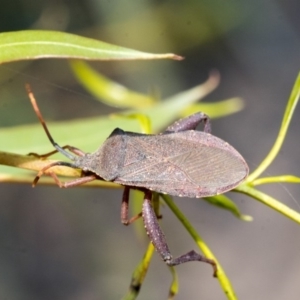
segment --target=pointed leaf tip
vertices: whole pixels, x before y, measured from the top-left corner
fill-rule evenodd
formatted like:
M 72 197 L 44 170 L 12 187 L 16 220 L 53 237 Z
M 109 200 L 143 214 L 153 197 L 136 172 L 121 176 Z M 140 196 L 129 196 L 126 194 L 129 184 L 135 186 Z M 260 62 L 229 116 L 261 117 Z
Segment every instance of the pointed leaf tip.
M 5 63 L 15 61 L 51 58 L 97 60 L 101 61 L 106 60 L 143 60 L 166 59 L 181 60 L 184 58 L 173 53 L 157 54 L 149 53 L 135 50 L 103 42 L 102 41 L 81 36 L 64 32 L 41 30 L 24 30 L 22 31 L 6 32 L 0 33 L 0 63 Z

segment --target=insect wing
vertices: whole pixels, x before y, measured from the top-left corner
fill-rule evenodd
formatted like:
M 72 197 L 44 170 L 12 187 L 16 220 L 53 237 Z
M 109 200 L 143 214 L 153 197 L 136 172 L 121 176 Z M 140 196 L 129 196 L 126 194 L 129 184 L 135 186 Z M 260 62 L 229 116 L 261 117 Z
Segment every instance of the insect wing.
M 196 197 L 204 197 L 223 193 L 235 187 L 244 180 L 248 173 L 248 166 L 240 154 L 226 142 L 210 134 L 192 130 L 174 133 L 157 135 L 136 135 L 128 137 L 126 152 L 123 169 L 115 181 L 122 184 L 147 188 L 159 192 L 177 196 Z

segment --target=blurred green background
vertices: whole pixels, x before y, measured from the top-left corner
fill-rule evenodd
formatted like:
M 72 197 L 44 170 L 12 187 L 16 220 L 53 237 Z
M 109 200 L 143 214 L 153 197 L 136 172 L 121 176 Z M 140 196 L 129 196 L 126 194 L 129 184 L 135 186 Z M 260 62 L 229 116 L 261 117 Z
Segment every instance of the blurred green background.
M 107 1 L 95 0 L 75 1 L 2 0 L 0 12 L 0 32 L 30 29 L 59 30 L 83 35 L 134 49 L 155 53 L 172 52 L 186 57 L 184 61 L 94 62 L 93 67 L 113 79 L 139 92 L 148 93 L 159 90 L 161 99 L 204 82 L 212 68 L 221 72 L 221 86 L 207 98 L 213 101 L 238 96 L 245 98 L 246 108 L 241 112 L 226 118 L 213 120 L 213 133 L 232 144 L 243 154 L 251 169 L 255 168 L 265 156 L 274 142 L 289 94 L 300 67 L 300 26 L 299 19 L 300 3 L 296 1 L 222 1 L 216 0 L 204 1 Z M 121 190 L 77 188 L 62 191 L 55 186 L 47 187 L 41 185 L 33 190 L 30 185 L 0 184 L 0 299 L 44 300 L 63 299 L 121 299 L 128 289 L 132 271 L 144 253 L 148 240 L 137 235 L 134 226 L 126 227 L 120 223 Z M 236 193 L 233 197 L 243 213 L 253 215 L 253 223 L 242 222 L 227 212 L 213 207 L 198 199 L 176 199 L 178 204 L 213 250 L 230 278 L 239 299 L 247 300 L 260 299 L 299 299 L 300 253 L 299 226 L 291 221 L 257 202 Z M 14 63 L 0 66 L 0 127 L 37 122 L 24 89 L 24 83 L 30 83 L 47 119 L 60 120 L 100 115 L 116 110 L 107 107 L 94 100 L 75 80 L 65 60 L 40 60 L 42 61 Z M 217 282 L 211 276 L 211 267 L 201 264 L 192 263 L 177 267 L 180 283 L 179 299 L 226 299 Z M 269 175 L 292 174 L 299 176 L 299 108 L 294 118 L 284 146 L 273 166 L 268 170 Z M 139 299 L 166 299 L 171 278 L 168 269 L 155 253 L 147 278 L 142 288 Z M 169 210 L 163 208 L 163 227 L 173 254 L 177 255 L 196 247 Z M 264 190 L 294 209 L 300 210 L 299 186 L 269 185 Z M 5 141 L 1 141 L 1 149 L 5 149 Z

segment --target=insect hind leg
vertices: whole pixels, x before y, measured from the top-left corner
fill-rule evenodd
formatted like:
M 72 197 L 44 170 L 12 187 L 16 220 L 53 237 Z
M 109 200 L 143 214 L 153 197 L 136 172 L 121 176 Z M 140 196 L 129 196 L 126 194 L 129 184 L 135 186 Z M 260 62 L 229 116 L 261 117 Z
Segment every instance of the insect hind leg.
M 155 248 L 167 265 L 171 266 L 175 266 L 186 262 L 195 261 L 201 261 L 210 264 L 213 268 L 213 276 L 216 277 L 217 275 L 217 266 L 214 260 L 209 259 L 199 254 L 193 250 L 176 258 L 173 258 L 168 246 L 165 236 L 159 225 L 157 218 L 151 204 L 152 198 L 152 191 L 146 190 L 143 204 L 142 213 L 143 218 L 146 231 L 149 237 Z
M 191 250 L 191 251 L 176 258 L 171 258 L 167 260 L 165 260 L 166 264 L 170 266 L 175 266 L 186 262 L 195 261 L 199 261 L 204 262 L 210 264 L 213 268 L 213 276 L 216 277 L 217 277 L 217 266 L 214 260 L 206 258 L 205 256 L 199 254 L 193 250 Z
M 211 133 L 211 127 L 210 120 L 209 116 L 201 112 L 199 112 L 179 120 L 169 126 L 165 131 L 166 132 L 179 132 L 189 130 L 195 130 L 198 125 L 202 122 L 204 123 L 204 127 L 203 131 L 207 133 Z

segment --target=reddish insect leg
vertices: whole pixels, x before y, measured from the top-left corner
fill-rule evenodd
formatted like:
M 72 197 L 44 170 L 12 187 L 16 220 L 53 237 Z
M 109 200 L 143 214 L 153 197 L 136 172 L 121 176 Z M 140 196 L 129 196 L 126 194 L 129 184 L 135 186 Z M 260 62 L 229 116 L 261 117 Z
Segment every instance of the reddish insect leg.
M 97 179 L 97 176 L 93 174 L 94 175 L 85 176 L 66 182 L 62 182 L 58 179 L 57 175 L 53 172 L 49 172 L 49 175 L 53 178 L 55 182 L 59 187 L 63 187 L 66 188 L 80 185 Z M 39 171 L 32 184 L 34 188 L 40 178 L 45 172 L 47 170 L 55 166 L 65 166 L 73 168 L 77 168 L 75 166 L 70 163 L 66 162 L 55 162 L 46 166 Z
M 173 258 L 171 253 L 168 247 L 165 236 L 160 227 L 157 219 L 151 204 L 152 192 L 147 190 L 145 194 L 142 211 L 142 215 L 144 220 L 144 224 L 148 235 L 155 248 L 167 265 L 171 266 L 175 266 L 186 262 L 195 261 L 200 261 L 205 262 L 212 265 L 214 271 L 213 276 L 216 277 L 217 272 L 217 268 L 216 263 L 212 260 L 205 257 L 197 253 L 193 250 L 177 258 Z
M 76 186 L 81 185 L 85 183 L 87 183 L 97 179 L 96 175 L 92 175 L 86 176 L 69 181 L 65 182 L 61 182 L 58 178 L 56 174 L 53 172 L 49 173 L 49 174 L 54 180 L 57 185 L 62 188 L 67 188 Z
M 128 220 L 129 212 L 129 196 L 130 188 L 126 186 L 125 185 L 122 199 L 121 210 L 121 221 L 124 225 L 128 225 L 130 224 L 141 217 L 142 215 L 142 213 L 140 213 L 133 217 L 129 219 Z

